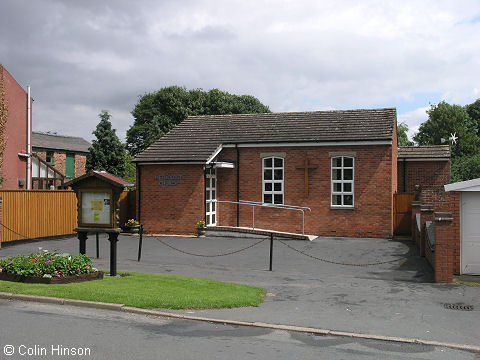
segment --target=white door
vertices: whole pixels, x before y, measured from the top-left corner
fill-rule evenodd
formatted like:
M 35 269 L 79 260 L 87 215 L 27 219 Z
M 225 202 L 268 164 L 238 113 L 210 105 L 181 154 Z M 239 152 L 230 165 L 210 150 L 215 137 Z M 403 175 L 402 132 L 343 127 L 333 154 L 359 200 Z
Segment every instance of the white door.
M 215 226 L 216 224 L 216 169 L 207 169 L 206 178 L 206 226 Z
M 461 193 L 461 274 L 471 274 L 480 275 L 480 192 L 471 192 L 465 191 Z

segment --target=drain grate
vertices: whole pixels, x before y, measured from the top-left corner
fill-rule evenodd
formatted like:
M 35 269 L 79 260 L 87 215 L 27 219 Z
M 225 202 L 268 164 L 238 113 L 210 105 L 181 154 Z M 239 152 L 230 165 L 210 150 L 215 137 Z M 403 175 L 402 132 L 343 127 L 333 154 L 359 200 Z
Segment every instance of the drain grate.
M 445 309 L 455 310 L 468 311 L 473 311 L 474 309 L 475 308 L 471 305 L 459 304 L 455 304 L 448 303 L 444 304 L 444 306 Z

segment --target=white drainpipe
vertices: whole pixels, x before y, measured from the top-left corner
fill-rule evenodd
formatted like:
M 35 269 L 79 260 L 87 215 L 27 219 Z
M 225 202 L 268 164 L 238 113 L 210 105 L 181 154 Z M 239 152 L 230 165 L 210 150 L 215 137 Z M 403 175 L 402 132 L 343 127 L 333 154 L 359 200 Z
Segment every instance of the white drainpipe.
M 27 159 L 27 190 L 31 190 L 31 156 L 30 158 L 31 152 L 31 103 L 30 86 L 27 86 L 27 154 L 29 155 Z

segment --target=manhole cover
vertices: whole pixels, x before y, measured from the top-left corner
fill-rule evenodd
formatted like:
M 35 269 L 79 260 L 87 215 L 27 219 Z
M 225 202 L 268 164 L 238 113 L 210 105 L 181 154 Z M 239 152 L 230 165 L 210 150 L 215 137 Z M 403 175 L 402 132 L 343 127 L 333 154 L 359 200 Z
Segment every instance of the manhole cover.
M 444 303 L 444 308 L 454 310 L 469 311 L 473 311 L 474 309 L 475 308 L 471 305 L 457 304 L 452 304 L 446 303 L 445 305 Z

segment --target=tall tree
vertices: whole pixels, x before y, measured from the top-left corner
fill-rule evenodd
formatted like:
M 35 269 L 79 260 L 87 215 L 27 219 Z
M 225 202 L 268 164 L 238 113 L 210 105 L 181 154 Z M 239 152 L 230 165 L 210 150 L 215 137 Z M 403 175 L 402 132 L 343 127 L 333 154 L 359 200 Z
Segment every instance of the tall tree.
M 201 89 L 188 90 L 184 87 L 170 86 L 155 92 L 145 94 L 140 97 L 132 112 L 134 123 L 127 132 L 127 148 L 130 154 L 135 156 L 144 150 L 155 141 L 189 116 L 194 115 L 223 114 L 252 113 L 261 113 L 270 112 L 269 108 L 253 96 L 245 95 L 239 96 L 215 89 L 206 92 Z
M 480 137 L 480 99 L 477 99 L 476 101 L 471 104 L 466 105 L 465 108 L 467 112 L 471 119 L 477 123 L 478 130 L 478 134 Z
M 480 138 L 477 136 L 478 126 L 477 122 L 471 119 L 464 107 L 457 105 L 451 105 L 443 101 L 436 105 L 432 105 L 428 111 L 428 120 L 420 125 L 418 133 L 414 136 L 414 140 L 420 145 L 438 145 L 442 144 L 442 139 L 448 140 L 451 135 L 455 133 L 458 137 L 458 141 L 452 144 L 452 157 L 469 156 L 476 154 L 480 146 Z
M 413 142 L 408 139 L 408 137 L 407 133 L 409 129 L 407 124 L 403 122 L 397 125 L 397 132 L 398 146 L 413 146 L 414 144 Z
M 125 170 L 125 148 L 116 134 L 115 129 L 112 129 L 112 125 L 110 121 L 111 116 L 106 110 L 102 110 L 100 114 L 99 113 L 100 121 L 93 133 L 97 139 L 92 141 L 92 145 L 89 149 L 89 153 L 87 155 L 86 170 L 104 170 L 116 176 L 123 177 Z

